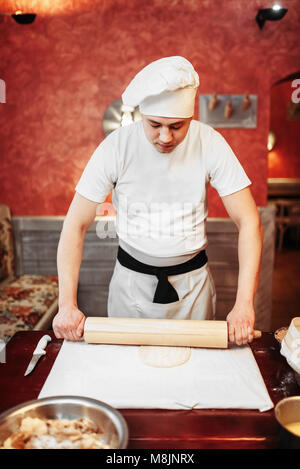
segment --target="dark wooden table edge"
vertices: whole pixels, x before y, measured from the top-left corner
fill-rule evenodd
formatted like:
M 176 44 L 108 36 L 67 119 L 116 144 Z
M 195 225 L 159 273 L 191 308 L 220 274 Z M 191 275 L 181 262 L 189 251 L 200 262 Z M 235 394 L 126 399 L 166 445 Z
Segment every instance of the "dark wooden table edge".
M 227 420 L 242 418 L 247 419 L 257 419 L 271 430 L 267 436 L 247 435 L 237 438 L 233 435 L 214 437 L 204 436 L 200 438 L 199 435 L 189 437 L 190 448 L 214 448 L 219 442 L 223 441 L 224 448 L 233 448 L 236 440 L 236 448 L 242 448 L 274 449 L 278 447 L 278 425 L 275 419 L 274 408 L 264 412 L 254 410 L 232 409 L 213 409 L 173 410 L 151 409 L 118 409 L 131 428 L 137 418 L 152 418 L 152 421 L 159 420 L 165 417 L 178 423 L 178 416 L 188 418 L 192 420 L 200 417 L 207 418 L 212 415 L 215 420 L 222 420 L 227 413 Z M 39 365 L 34 374 L 27 376 L 27 389 L 18 389 L 18 398 L 15 402 L 12 395 L 9 404 L 3 407 L 3 397 L 5 402 L 4 390 L 1 368 L 4 364 L 0 364 L 0 411 L 2 412 L 14 406 L 37 398 L 59 352 L 63 340 L 55 338 L 53 331 L 31 331 L 32 335 L 37 336 L 35 340 L 24 348 L 24 360 L 16 365 L 15 369 L 18 376 L 24 371 L 31 357 L 33 351 L 40 337 L 46 333 L 54 339 L 48 345 L 48 354 L 41 358 Z M 280 347 L 274 338 L 272 333 L 263 333 L 262 338 L 250 345 L 259 367 L 264 355 L 268 353 L 274 353 L 280 362 L 277 374 L 286 372 L 293 373 L 283 357 L 278 354 Z M 163 435 L 158 439 L 145 435 L 140 437 L 132 435 L 129 448 L 143 449 L 143 445 L 154 445 L 153 449 L 158 448 L 188 448 L 188 442 L 184 441 L 179 437 L 168 438 Z M 7 345 L 6 350 L 7 362 L 14 359 L 14 352 L 17 343 L 24 339 L 27 333 L 22 331 L 14 335 Z M 268 390 L 275 407 L 276 403 L 284 397 L 280 387 L 272 393 Z M 297 385 L 288 392 L 289 395 L 299 394 L 300 389 Z M 262 346 L 262 339 L 267 337 L 266 344 Z

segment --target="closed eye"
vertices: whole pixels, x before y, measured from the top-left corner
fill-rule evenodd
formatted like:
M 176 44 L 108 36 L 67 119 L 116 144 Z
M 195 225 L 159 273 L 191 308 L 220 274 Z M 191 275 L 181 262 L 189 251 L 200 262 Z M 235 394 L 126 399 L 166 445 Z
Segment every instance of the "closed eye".
M 169 126 L 170 129 L 177 130 L 181 128 L 183 124 L 181 122 L 180 124 L 176 124 L 172 125 Z M 161 126 L 161 124 L 152 122 L 150 122 L 150 124 L 153 128 L 157 128 Z

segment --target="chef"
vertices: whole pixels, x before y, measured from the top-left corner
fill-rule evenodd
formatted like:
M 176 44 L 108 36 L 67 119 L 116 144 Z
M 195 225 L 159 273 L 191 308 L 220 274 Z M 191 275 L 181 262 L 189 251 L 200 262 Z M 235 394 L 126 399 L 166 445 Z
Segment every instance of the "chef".
M 191 63 L 184 58 L 175 56 L 163 58 L 149 64 L 136 75 L 122 95 L 124 106 L 139 107 L 141 120 L 118 129 L 109 134 L 93 153 L 77 185 L 75 194 L 65 219 L 58 247 L 57 259 L 59 282 L 59 310 L 52 324 L 56 337 L 76 341 L 82 338 L 85 316 L 77 307 L 77 287 L 85 234 L 95 217 L 97 207 L 113 190 L 113 203 L 116 210 L 116 229 L 119 245 L 116 263 L 109 287 L 107 311 L 109 316 L 122 317 L 179 319 L 214 319 L 216 302 L 215 289 L 209 267 L 206 251 L 207 187 L 209 183 L 216 189 L 230 217 L 238 228 L 238 249 L 239 273 L 235 304 L 227 316 L 230 341 L 240 345 L 252 342 L 255 317 L 254 300 L 259 274 L 262 244 L 262 230 L 259 215 L 249 187 L 251 183 L 237 158 L 221 134 L 209 126 L 193 119 L 196 92 L 199 85 L 199 78 Z

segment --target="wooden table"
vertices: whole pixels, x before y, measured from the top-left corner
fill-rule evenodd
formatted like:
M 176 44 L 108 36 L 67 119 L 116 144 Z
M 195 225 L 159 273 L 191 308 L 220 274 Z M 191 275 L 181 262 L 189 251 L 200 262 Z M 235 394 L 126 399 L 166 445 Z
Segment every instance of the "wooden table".
M 130 439 L 129 444 L 129 449 L 165 449 L 238 448 L 242 449 L 247 448 L 269 449 L 278 447 L 278 428 L 273 409 L 262 413 L 254 410 L 221 410 L 215 409 L 197 410 L 122 409 L 120 411 L 126 420 L 129 428 Z M 34 371 L 25 378 L 24 373 L 39 339 L 46 331 L 17 332 L 6 346 L 6 363 L 0 365 L 0 412 L 25 401 L 36 399 L 49 373 L 62 344 L 62 340 L 56 339 L 52 331 L 48 332 L 54 340 L 48 344 L 46 356 L 42 357 Z M 274 405 L 284 397 L 300 394 L 300 388 L 297 384 L 293 370 L 287 364 L 285 359 L 280 354 L 280 348 L 272 333 L 263 333 L 262 338 L 255 340 L 251 347 Z

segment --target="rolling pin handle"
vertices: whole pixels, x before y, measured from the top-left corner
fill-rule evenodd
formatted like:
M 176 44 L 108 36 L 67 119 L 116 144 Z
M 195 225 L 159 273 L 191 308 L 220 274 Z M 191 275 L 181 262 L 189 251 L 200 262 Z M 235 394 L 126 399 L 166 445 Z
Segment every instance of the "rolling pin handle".
M 259 330 L 254 330 L 253 333 L 253 339 L 257 339 L 262 337 L 262 332 Z

